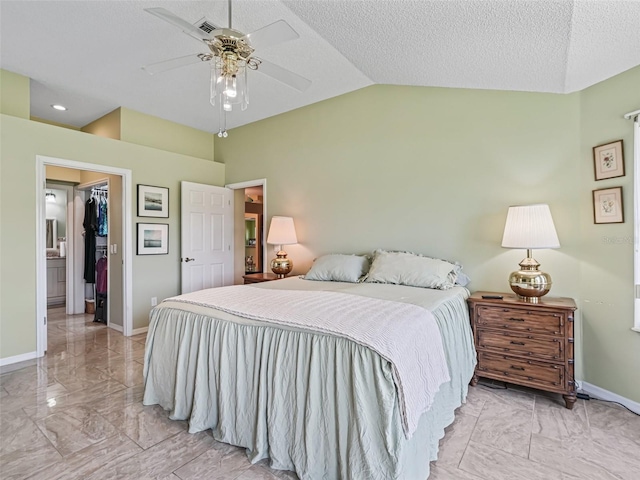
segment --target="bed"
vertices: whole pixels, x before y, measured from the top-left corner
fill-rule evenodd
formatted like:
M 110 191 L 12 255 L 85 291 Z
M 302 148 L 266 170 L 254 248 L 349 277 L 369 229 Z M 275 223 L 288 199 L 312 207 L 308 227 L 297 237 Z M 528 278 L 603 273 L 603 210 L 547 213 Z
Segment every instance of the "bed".
M 157 404 L 170 411 L 170 419 L 188 420 L 190 433 L 211 429 L 216 440 L 245 448 L 251 463 L 267 458 L 272 468 L 295 471 L 301 479 L 426 479 L 429 474 L 429 462 L 436 459 L 439 439 L 444 436 L 444 428 L 454 421 L 454 412 L 465 400 L 476 361 L 466 302 L 468 289 L 458 286 L 445 290 L 386 284 L 313 281 L 293 277 L 272 282 L 210 290 L 236 289 L 264 299 L 266 295 L 332 295 L 355 301 L 378 301 L 430 312 L 441 335 L 442 348 L 448 377 L 437 386 L 426 410 L 415 417 L 411 428 L 407 429 L 405 394 L 399 386 L 395 371 L 385 355 L 346 336 L 293 324 L 267 322 L 253 315 L 240 316 L 234 309 L 208 306 L 204 301 L 181 301 L 182 295 L 163 302 L 152 310 L 144 363 L 144 405 Z

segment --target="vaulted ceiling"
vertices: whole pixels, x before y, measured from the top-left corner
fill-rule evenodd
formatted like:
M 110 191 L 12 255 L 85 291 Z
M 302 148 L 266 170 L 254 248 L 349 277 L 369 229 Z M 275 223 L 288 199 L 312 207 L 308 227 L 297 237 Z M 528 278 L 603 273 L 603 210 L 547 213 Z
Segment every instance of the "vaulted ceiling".
M 265 48 L 256 54 L 313 81 L 311 87 L 302 93 L 258 72 L 249 72 L 250 105 L 247 111 L 232 111 L 227 122 L 230 129 L 374 84 L 410 85 L 565 93 L 575 92 L 640 64 L 640 0 L 622 1 L 577 0 L 282 0 L 233 0 L 233 28 L 248 33 L 283 18 L 301 35 L 298 39 Z M 31 115 L 80 127 L 121 106 L 210 132 L 218 130 L 217 110 L 209 104 L 209 68 L 201 63 L 150 76 L 139 67 L 175 57 L 206 52 L 206 46 L 171 25 L 145 12 L 144 8 L 163 7 L 193 24 L 204 17 L 219 26 L 227 26 L 227 1 L 62 1 L 0 0 L 0 68 L 31 77 Z M 57 102 L 69 107 L 66 112 L 57 112 L 50 107 Z

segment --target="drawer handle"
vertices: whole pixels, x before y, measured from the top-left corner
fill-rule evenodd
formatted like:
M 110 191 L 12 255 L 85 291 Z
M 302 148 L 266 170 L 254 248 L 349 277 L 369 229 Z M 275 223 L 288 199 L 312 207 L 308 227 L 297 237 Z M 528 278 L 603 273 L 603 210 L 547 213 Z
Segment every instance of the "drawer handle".
M 517 318 L 511 317 L 507 320 L 515 322 L 523 322 L 526 320 L 522 318 Z
M 525 344 L 526 343 L 520 342 L 510 341 L 510 344 L 524 346 Z
M 511 365 L 510 368 L 513 369 L 523 371 L 526 369 L 524 367 L 520 367 Z

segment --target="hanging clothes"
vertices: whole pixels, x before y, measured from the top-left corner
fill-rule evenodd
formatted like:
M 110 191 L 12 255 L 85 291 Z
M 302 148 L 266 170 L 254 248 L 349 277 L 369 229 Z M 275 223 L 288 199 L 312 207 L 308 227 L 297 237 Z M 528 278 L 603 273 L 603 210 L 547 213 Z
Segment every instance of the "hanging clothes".
M 96 257 L 95 253 L 96 249 L 96 236 L 98 227 L 97 220 L 97 207 L 95 198 L 91 197 L 85 203 L 85 208 L 83 226 L 85 230 L 84 237 L 85 247 L 84 270 L 84 280 L 88 283 L 95 284 L 95 276 L 96 272 L 95 268 L 96 264 Z
M 102 294 L 103 293 L 107 293 L 108 265 L 108 260 L 105 255 L 97 260 L 96 265 L 96 293 Z
M 103 237 L 108 236 L 108 224 L 107 207 L 108 203 L 105 195 L 103 194 L 99 196 L 98 211 L 98 236 Z

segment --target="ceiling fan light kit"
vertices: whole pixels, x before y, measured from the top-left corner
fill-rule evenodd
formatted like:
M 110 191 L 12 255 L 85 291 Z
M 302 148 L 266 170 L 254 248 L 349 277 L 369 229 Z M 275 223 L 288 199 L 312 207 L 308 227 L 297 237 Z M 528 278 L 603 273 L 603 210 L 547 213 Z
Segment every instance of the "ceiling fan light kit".
M 250 56 L 255 50 L 242 39 L 243 34 L 231 29 L 218 29 L 216 37 L 210 40 L 205 40 L 212 53 L 210 60 L 211 69 L 210 92 L 210 103 L 214 106 L 218 105 L 220 123 L 218 136 L 222 138 L 227 137 L 226 126 L 226 113 L 232 111 L 234 106 L 239 106 L 242 111 L 247 109 L 249 102 L 247 73 L 249 69 L 257 70 L 260 60 Z
M 185 33 L 207 45 L 209 52 L 172 59 L 142 67 L 150 75 L 197 62 L 209 62 L 211 70 L 210 91 L 210 103 L 218 108 L 219 120 L 218 137 L 227 137 L 226 124 L 226 114 L 238 106 L 243 111 L 247 109 L 249 103 L 247 70 L 258 70 L 261 65 L 264 67 L 261 72 L 297 90 L 305 91 L 312 83 L 306 78 L 252 55 L 258 47 L 263 47 L 298 38 L 298 34 L 283 20 L 278 21 L 247 35 L 231 28 L 231 0 L 228 1 L 229 28 L 220 28 L 207 21 L 201 20 L 193 25 L 163 8 L 150 8 L 144 10 L 179 28 Z

